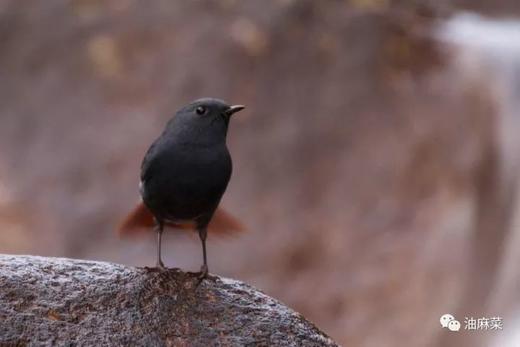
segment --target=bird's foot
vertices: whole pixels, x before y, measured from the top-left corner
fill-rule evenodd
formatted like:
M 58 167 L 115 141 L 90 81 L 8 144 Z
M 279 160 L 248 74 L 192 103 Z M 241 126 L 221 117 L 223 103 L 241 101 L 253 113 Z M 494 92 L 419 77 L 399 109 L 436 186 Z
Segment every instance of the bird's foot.
M 207 278 L 209 273 L 208 268 L 208 267 L 205 263 L 203 266 L 202 264 L 198 277 L 199 281 L 201 281 L 206 278 Z
M 209 274 L 207 265 L 203 264 L 205 265 L 202 265 L 200 272 L 196 273 L 197 275 L 197 287 L 201 284 L 203 280 L 208 278 L 210 277 Z
M 164 265 L 164 263 L 160 260 L 158 260 L 156 264 L 155 268 L 162 271 L 167 270 L 167 269 Z

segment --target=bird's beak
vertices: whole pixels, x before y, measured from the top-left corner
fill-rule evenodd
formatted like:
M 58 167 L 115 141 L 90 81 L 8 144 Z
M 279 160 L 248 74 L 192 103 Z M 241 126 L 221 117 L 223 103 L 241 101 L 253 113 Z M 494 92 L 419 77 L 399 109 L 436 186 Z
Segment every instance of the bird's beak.
M 246 107 L 242 105 L 232 105 L 234 106 L 230 106 L 224 113 L 225 115 L 229 117 L 235 113 L 240 111 L 244 109 Z

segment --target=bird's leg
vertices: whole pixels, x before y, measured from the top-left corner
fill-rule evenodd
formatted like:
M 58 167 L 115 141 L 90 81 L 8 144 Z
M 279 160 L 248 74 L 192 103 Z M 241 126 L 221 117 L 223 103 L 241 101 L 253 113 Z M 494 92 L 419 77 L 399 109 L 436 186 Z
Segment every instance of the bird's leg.
M 203 264 L 200 271 L 199 278 L 201 280 L 207 277 L 208 275 L 207 255 L 206 250 L 206 245 L 207 227 L 203 227 L 198 229 L 199 236 L 202 244 L 203 258 Z
M 156 267 L 160 269 L 165 269 L 164 263 L 162 262 L 161 255 L 161 251 L 162 235 L 164 227 L 164 224 L 162 220 L 157 220 L 157 224 L 156 228 L 157 234 L 157 258 Z

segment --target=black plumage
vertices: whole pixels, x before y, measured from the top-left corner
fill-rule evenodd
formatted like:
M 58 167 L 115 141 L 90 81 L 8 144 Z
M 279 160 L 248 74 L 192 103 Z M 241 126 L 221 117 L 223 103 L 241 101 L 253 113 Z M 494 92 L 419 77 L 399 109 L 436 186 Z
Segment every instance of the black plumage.
M 162 231 L 166 222 L 180 223 L 189 222 L 195 223 L 202 242 L 204 261 L 201 271 L 201 277 L 206 276 L 208 271 L 205 244 L 207 227 L 226 189 L 232 173 L 232 161 L 225 141 L 231 115 L 243 109 L 243 105 L 231 106 L 218 99 L 205 98 L 197 100 L 179 110 L 167 124 L 163 132 L 148 150 L 142 162 L 141 173 L 140 192 L 144 203 L 153 214 L 157 223 L 158 241 L 157 266 L 163 267 L 160 251 Z

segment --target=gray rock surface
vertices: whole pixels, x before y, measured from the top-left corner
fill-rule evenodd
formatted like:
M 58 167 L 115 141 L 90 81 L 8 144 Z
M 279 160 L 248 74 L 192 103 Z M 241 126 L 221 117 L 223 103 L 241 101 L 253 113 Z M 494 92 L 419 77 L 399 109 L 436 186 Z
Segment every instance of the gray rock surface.
M 303 317 L 270 297 L 239 281 L 216 277 L 203 281 L 198 287 L 196 276 L 177 269 L 159 271 L 154 269 L 129 267 L 110 263 L 58 258 L 0 255 L 0 346 L 38 345 L 53 346 L 337 346 L 334 342 Z

